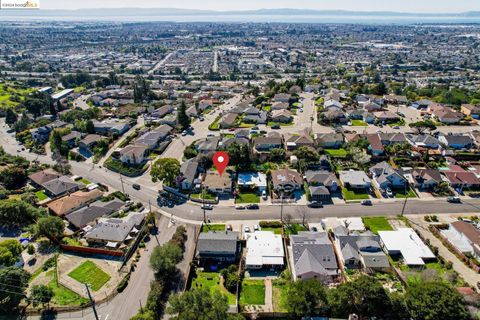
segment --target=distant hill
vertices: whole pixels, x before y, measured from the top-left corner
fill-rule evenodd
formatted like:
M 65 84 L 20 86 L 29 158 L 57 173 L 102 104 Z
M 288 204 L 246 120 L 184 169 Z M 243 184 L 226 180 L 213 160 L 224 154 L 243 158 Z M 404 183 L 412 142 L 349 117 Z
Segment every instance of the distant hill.
M 204 10 L 190 9 L 168 8 L 98 8 L 94 9 L 62 10 L 26 10 L 18 11 L 0 10 L 0 16 L 6 16 L 10 15 L 19 16 L 49 16 L 53 17 L 58 16 L 98 17 L 105 16 L 126 16 L 130 17 L 135 16 L 202 16 L 229 15 L 234 16 L 257 15 L 265 15 L 276 16 L 286 15 L 337 16 L 379 16 L 402 17 L 480 17 L 480 11 L 474 11 L 458 13 L 411 13 L 383 11 L 357 11 L 335 10 L 290 9 L 288 8 L 274 9 L 244 10 L 242 11 L 224 11 Z

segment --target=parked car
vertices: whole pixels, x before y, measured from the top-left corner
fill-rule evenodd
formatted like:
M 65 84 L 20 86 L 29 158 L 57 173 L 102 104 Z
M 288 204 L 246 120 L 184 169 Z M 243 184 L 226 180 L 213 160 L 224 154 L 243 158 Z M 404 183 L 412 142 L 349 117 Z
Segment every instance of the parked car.
M 212 133 L 210 133 L 206 135 L 208 136 L 206 137 L 211 137 L 216 136 Z
M 227 231 L 232 231 L 232 229 L 233 229 L 231 224 L 228 224 L 226 228 Z
M 253 229 L 254 227 L 254 231 L 259 231 L 260 230 L 259 225 L 254 225 Z
M 361 205 L 369 206 L 373 205 L 372 201 L 370 200 L 362 200 L 361 203 Z
M 388 187 L 385 191 L 386 195 L 391 198 L 392 196 L 393 198 L 393 193 L 391 189 L 389 188 Z
M 272 129 L 280 129 L 281 128 L 279 124 L 274 124 L 276 125 L 272 125 L 271 128 Z
M 138 184 L 132 184 L 132 188 L 136 190 L 140 190 L 141 188 L 142 187 Z
M 461 203 L 461 199 L 459 197 L 455 196 L 451 196 L 447 197 L 447 202 L 452 203 Z
M 398 126 L 394 126 L 393 129 L 400 129 L 400 127 Z
M 263 190 L 262 193 L 262 199 L 267 200 L 267 196 L 268 198 L 266 190 Z
M 239 210 L 244 210 L 245 208 L 245 206 L 236 206 L 236 209 Z
M 185 130 L 181 132 L 181 136 L 186 136 L 187 134 L 187 130 L 186 132 Z
M 244 232 L 247 233 L 251 232 L 250 231 L 250 228 L 247 226 L 244 227 Z
M 204 117 L 199 117 L 199 121 L 203 122 L 205 120 Z
M 323 206 L 322 202 L 316 201 L 311 201 L 308 205 L 309 207 L 314 208 L 322 208 Z
M 213 205 L 209 204 L 205 204 L 201 206 L 201 209 L 208 210 L 213 210 Z
M 250 129 L 254 130 L 259 130 L 259 127 L 257 126 L 255 126 Z
M 259 205 L 257 204 L 250 204 L 245 207 L 250 210 L 259 209 Z

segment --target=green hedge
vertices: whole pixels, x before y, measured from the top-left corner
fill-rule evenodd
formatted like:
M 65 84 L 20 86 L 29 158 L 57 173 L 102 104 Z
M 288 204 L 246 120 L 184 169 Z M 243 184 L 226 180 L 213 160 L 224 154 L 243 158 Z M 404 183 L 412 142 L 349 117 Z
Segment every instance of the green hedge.
M 283 226 L 281 221 L 260 221 L 259 224 L 260 227 L 265 228 L 281 228 Z
M 147 170 L 148 166 L 147 164 L 137 165 L 127 165 L 119 161 L 109 158 L 104 164 L 105 167 L 112 171 L 120 173 L 123 175 L 132 177 L 134 176 L 138 176 L 142 174 Z

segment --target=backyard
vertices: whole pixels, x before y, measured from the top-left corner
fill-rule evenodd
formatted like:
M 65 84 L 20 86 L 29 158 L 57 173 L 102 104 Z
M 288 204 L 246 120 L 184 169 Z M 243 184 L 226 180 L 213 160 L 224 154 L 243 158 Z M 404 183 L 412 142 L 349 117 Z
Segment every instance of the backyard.
M 197 272 L 196 277 L 192 282 L 192 288 L 205 288 L 211 291 L 218 291 L 227 296 L 229 305 L 236 305 L 236 298 L 235 294 L 231 293 L 224 287 L 222 283 L 222 279 L 220 273 L 212 272 Z
M 345 201 L 346 200 L 362 200 L 369 199 L 369 195 L 364 191 L 354 190 L 346 189 L 348 188 L 344 187 L 342 189 L 342 195 Z
M 98 291 L 106 283 L 110 280 L 110 276 L 102 270 L 94 263 L 91 261 L 85 261 L 75 269 L 67 275 L 81 283 L 88 283 L 90 287 L 93 291 Z
M 37 198 L 38 201 L 42 201 L 48 199 L 49 197 L 45 194 L 44 190 L 40 190 L 40 191 L 35 192 L 35 194 Z
M 360 120 L 351 120 L 351 126 L 368 126 L 368 123 L 364 122 L 366 121 Z
M 273 281 L 272 282 L 272 296 L 273 308 L 274 312 L 287 312 L 286 303 L 287 305 L 288 294 L 287 289 L 287 285 L 284 281 L 280 280 L 275 280 Z
M 392 226 L 388 222 L 387 218 L 383 217 L 365 217 L 363 218 L 362 219 L 364 224 L 366 228 L 375 234 L 378 234 L 378 231 L 389 231 L 393 230 Z
M 337 158 L 345 158 L 348 156 L 348 152 L 344 149 L 340 148 L 342 149 L 324 149 L 325 154 L 326 154 L 332 157 Z
M 260 203 L 260 196 L 255 193 L 241 193 L 236 197 L 235 202 L 236 204 L 249 203 Z
M 263 280 L 243 280 L 241 289 L 240 300 L 240 305 L 244 306 L 249 305 L 265 305 L 265 285 Z

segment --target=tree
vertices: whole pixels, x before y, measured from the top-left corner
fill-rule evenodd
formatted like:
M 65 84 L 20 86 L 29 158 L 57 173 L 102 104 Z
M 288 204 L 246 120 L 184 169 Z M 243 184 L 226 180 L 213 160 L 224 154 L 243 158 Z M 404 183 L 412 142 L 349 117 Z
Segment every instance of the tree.
M 156 247 L 153 251 L 150 257 L 150 265 L 158 277 L 162 279 L 166 279 L 174 273 L 176 269 L 176 264 L 180 262 L 183 256 L 182 251 L 180 247 L 171 243 L 167 243 L 163 245 Z
M 228 301 L 226 296 L 217 291 L 212 292 L 204 287 L 199 289 L 193 289 L 182 294 L 177 294 L 170 297 L 169 301 L 169 305 L 166 310 L 167 314 L 172 315 L 171 319 L 178 320 L 225 320 L 242 319 L 243 317 L 228 315 Z
M 51 133 L 49 138 L 51 151 L 54 152 L 59 152 L 62 156 L 66 156 L 68 153 L 68 146 L 62 139 L 62 130 L 56 129 L 51 132 Z
M 230 266 L 221 270 L 221 274 L 224 280 L 224 285 L 227 290 L 233 293 L 235 293 L 237 289 L 237 285 L 239 284 L 240 280 L 240 276 L 237 269 L 236 265 L 230 265 Z
M 348 317 L 348 315 L 353 313 L 358 315 L 362 319 L 366 319 L 371 317 L 375 317 L 379 319 L 389 319 L 386 311 L 390 310 L 391 303 L 390 298 L 380 282 L 373 278 L 368 276 L 361 276 L 355 280 L 347 283 L 343 283 L 329 291 L 328 300 L 332 311 L 332 315 L 336 317 Z
M 54 216 L 47 216 L 39 219 L 36 225 L 35 224 L 37 236 L 45 236 L 53 240 L 59 240 L 64 234 L 65 225 L 63 221 L 60 217 Z
M 420 121 L 408 124 L 410 125 L 408 126 L 415 130 L 419 134 L 423 134 L 426 130 L 433 131 L 437 128 L 434 122 L 430 120 L 426 120 L 424 121 Z
M 44 306 L 50 302 L 54 295 L 53 290 L 49 287 L 45 285 L 33 285 L 30 291 L 30 294 L 27 300 L 30 303 L 35 307 L 36 307 L 41 304 L 43 306 Z
M 85 127 L 85 131 L 90 134 L 91 134 L 95 133 L 95 129 L 93 121 L 89 119 L 89 120 L 86 121 Z
M 18 240 L 14 239 L 10 239 L 0 242 L 0 266 L 11 266 L 13 265 L 17 262 L 20 255 L 23 250 L 23 248 L 21 244 Z
M 297 157 L 299 161 L 304 161 L 305 163 L 314 162 L 318 161 L 319 157 L 319 154 L 312 148 L 305 146 L 301 146 L 292 153 Z
M 470 319 L 469 315 L 466 309 L 464 300 L 458 292 L 453 287 L 443 282 L 436 281 L 432 282 L 424 282 L 411 284 L 407 288 L 405 296 L 405 302 L 413 320 L 432 320 L 436 319 L 449 320 L 457 320 Z
M 227 147 L 227 152 L 229 156 L 231 165 L 235 165 L 243 168 L 247 168 L 250 165 L 251 161 L 250 157 L 250 153 L 248 145 L 240 144 L 239 144 L 235 142 L 233 143 Z
M 178 110 L 177 117 L 177 121 L 181 128 L 183 130 L 187 129 L 190 125 L 191 123 L 191 119 L 186 113 L 186 106 L 185 101 L 182 100 L 182 101 Z
M 284 149 L 277 148 L 273 148 L 275 149 L 270 150 L 269 157 L 270 160 L 274 162 L 280 162 L 285 160 L 285 155 L 286 153 Z
M 153 164 L 150 172 L 153 182 L 162 181 L 169 186 L 173 186 L 176 178 L 180 173 L 180 164 L 178 160 L 173 158 L 163 158 L 158 160 Z
M 35 219 L 41 215 L 43 211 L 34 207 L 30 204 L 22 201 L 14 200 L 2 200 L 0 203 L 0 225 L 9 227 L 22 226 L 33 223 Z
M 27 175 L 25 171 L 22 167 L 17 167 L 9 166 L 1 172 L 0 179 L 0 180 L 8 190 L 13 190 L 22 188 L 25 184 L 27 180 Z
M 310 316 L 318 316 L 325 315 L 328 311 L 328 303 L 326 289 L 320 282 L 315 279 L 311 279 L 309 280 L 292 282 L 288 285 L 287 290 L 288 297 L 287 302 L 287 310 L 299 317 Z
M 0 314 L 8 314 L 15 310 L 18 306 L 21 301 L 26 297 L 25 291 L 28 286 L 28 281 L 31 275 L 26 271 L 20 268 L 14 267 L 0 268 L 0 280 L 1 286 L 3 290 L 0 290 Z M 15 288 L 12 290 L 8 290 L 5 288 Z
M 6 109 L 5 118 L 5 122 L 9 125 L 11 125 L 18 121 L 18 117 L 17 115 L 13 109 L 14 108 L 8 108 Z

